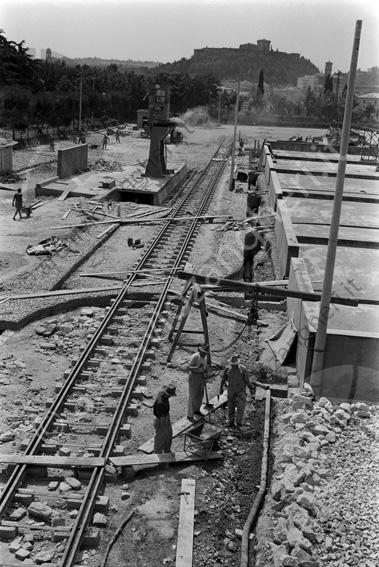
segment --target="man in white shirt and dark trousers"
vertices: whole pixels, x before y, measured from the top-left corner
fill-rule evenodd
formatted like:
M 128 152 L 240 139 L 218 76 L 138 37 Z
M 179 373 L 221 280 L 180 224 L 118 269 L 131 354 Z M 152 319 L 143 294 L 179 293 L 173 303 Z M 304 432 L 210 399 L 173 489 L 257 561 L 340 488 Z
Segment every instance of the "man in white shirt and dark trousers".
M 198 415 L 201 416 L 200 407 L 201 407 L 204 393 L 207 367 L 207 363 L 206 358 L 209 351 L 209 346 L 204 344 L 199 347 L 198 352 L 192 355 L 189 364 L 189 393 L 187 417 L 190 421 L 195 421 L 194 415 Z
M 266 385 L 254 380 L 250 382 L 246 368 L 240 362 L 238 355 L 234 354 L 225 368 L 223 372 L 220 387 L 220 394 L 222 394 L 227 381 L 228 409 L 228 425 L 233 428 L 235 419 L 236 417 L 236 424 L 239 429 L 242 425 L 242 421 L 247 401 L 246 388 L 247 386 L 253 396 L 254 392 L 254 389 L 251 382 L 256 386 L 259 386 L 267 390 L 270 387 Z

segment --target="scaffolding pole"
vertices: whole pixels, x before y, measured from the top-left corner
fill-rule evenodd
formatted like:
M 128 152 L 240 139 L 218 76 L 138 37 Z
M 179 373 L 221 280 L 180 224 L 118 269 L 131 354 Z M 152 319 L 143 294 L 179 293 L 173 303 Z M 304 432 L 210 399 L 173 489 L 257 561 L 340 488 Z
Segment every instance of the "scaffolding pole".
M 310 383 L 313 389 L 315 396 L 319 397 L 321 393 L 323 367 L 329 315 L 330 301 L 332 289 L 339 228 L 343 196 L 344 183 L 346 167 L 354 94 L 354 90 L 361 32 L 362 24 L 362 20 L 356 20 L 355 34 L 349 75 L 344 117 L 340 150 L 331 223 L 329 237 L 323 285 L 320 303 L 318 322 L 313 357 Z

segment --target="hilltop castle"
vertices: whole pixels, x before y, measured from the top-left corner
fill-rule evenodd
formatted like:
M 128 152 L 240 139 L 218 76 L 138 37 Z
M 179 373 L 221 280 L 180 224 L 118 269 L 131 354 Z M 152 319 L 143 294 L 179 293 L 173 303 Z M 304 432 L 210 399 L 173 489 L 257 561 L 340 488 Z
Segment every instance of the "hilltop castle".
M 218 52 L 242 52 L 244 53 L 249 52 L 253 52 L 258 53 L 267 54 L 271 52 L 276 53 L 284 54 L 287 52 L 281 52 L 278 50 L 274 51 L 271 46 L 271 40 L 263 39 L 259 39 L 256 44 L 250 43 L 242 44 L 237 48 L 229 48 L 225 47 L 221 48 L 213 48 L 207 47 L 194 50 L 194 55 L 193 57 L 195 61 L 199 59 L 202 55 L 207 54 L 215 54 Z M 289 53 L 290 56 L 296 58 L 300 58 L 300 53 Z

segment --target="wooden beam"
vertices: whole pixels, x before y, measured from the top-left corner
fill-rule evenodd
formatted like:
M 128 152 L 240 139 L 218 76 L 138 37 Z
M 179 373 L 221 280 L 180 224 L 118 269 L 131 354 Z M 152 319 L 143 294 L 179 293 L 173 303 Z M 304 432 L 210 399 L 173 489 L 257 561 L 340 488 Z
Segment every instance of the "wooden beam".
M 76 467 L 74 466 L 91 467 L 100 467 L 105 466 L 105 459 L 95 457 L 91 458 L 85 457 L 65 457 L 42 455 L 25 455 L 5 454 L 1 454 L 0 459 L 3 464 L 16 464 L 29 465 L 53 467 L 69 466 Z
M 311 301 L 315 302 L 320 301 L 322 295 L 315 293 L 296 291 L 292 290 L 275 288 L 274 286 L 265 286 L 258 283 L 249 283 L 236 281 L 228 279 L 218 278 L 217 281 L 217 285 L 221 286 L 225 286 L 229 288 L 246 292 L 252 292 L 257 291 L 263 294 L 266 293 L 286 298 L 291 297 L 301 299 L 304 301 Z M 179 271 L 176 275 L 179 279 L 196 281 L 197 283 L 204 284 L 209 283 L 209 278 L 206 276 L 202 276 L 191 272 Z M 356 307 L 362 301 L 345 297 L 337 297 L 335 296 L 330 299 L 332 303 Z
M 214 460 L 224 459 L 222 453 L 211 451 L 198 451 L 200 450 L 189 453 L 187 452 L 179 452 L 156 454 L 137 454 L 119 457 L 110 457 L 109 460 L 112 464 L 118 467 L 125 466 L 135 466 L 164 463 L 179 463 L 195 461 Z
M 68 189 L 63 192 L 62 193 L 58 199 L 58 200 L 63 201 L 70 195 L 68 194 L 72 191 L 69 189 Z
M 84 288 L 68 290 L 62 290 L 54 291 L 42 292 L 31 294 L 25 294 L 15 295 L 4 298 L 4 301 L 8 300 L 31 299 L 36 298 L 48 297 L 64 295 L 70 295 L 90 293 L 96 292 L 111 291 L 116 291 L 121 289 L 122 285 L 113 285 L 111 286 L 95 288 Z
M 195 501 L 195 487 L 196 481 L 193 479 L 187 478 L 189 479 L 182 479 L 180 497 L 179 525 L 178 530 L 178 534 L 176 554 L 176 567 L 192 567 L 193 555 L 194 519 Z
M 108 227 L 98 235 L 97 236 L 96 238 L 99 239 L 106 235 L 109 232 L 115 228 L 118 228 L 119 226 L 119 224 L 115 224 L 117 223 L 113 224 Z
M 175 222 L 187 220 L 193 221 L 194 220 L 199 220 L 219 218 L 229 218 L 231 215 L 204 215 L 200 216 L 190 216 L 170 218 L 143 219 L 119 219 L 117 222 L 124 225 L 133 224 L 139 224 L 155 222 L 161 221 L 162 222 Z M 49 227 L 51 230 L 72 228 L 89 226 L 105 224 L 110 224 L 116 221 L 101 221 L 97 222 L 89 223 L 84 223 L 72 225 L 65 225 Z

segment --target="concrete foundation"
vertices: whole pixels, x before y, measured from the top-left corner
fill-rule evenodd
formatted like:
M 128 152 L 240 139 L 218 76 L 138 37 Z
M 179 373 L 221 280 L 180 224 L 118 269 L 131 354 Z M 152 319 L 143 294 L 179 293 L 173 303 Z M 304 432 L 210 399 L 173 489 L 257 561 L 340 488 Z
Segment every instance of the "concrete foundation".
M 352 156 L 348 160 L 337 250 L 334 272 L 333 296 L 358 299 L 358 307 L 348 307 L 337 304 L 330 304 L 327 336 L 321 390 L 321 395 L 337 400 L 361 400 L 379 402 L 379 293 L 377 283 L 379 276 L 379 177 L 375 170 L 376 164 L 361 164 L 358 156 Z M 328 162 L 322 154 L 318 159 L 309 160 L 309 155 L 297 151 L 295 156 L 280 156 L 265 146 L 262 157 L 271 205 L 276 212 L 275 231 L 281 272 L 282 276 L 289 276 L 289 289 L 307 292 L 321 292 L 322 288 L 329 235 L 338 158 L 334 155 Z M 296 360 L 298 374 L 302 383 L 310 380 L 314 344 L 319 318 L 319 303 L 288 298 L 287 303 L 288 316 L 293 319 L 298 332 Z

